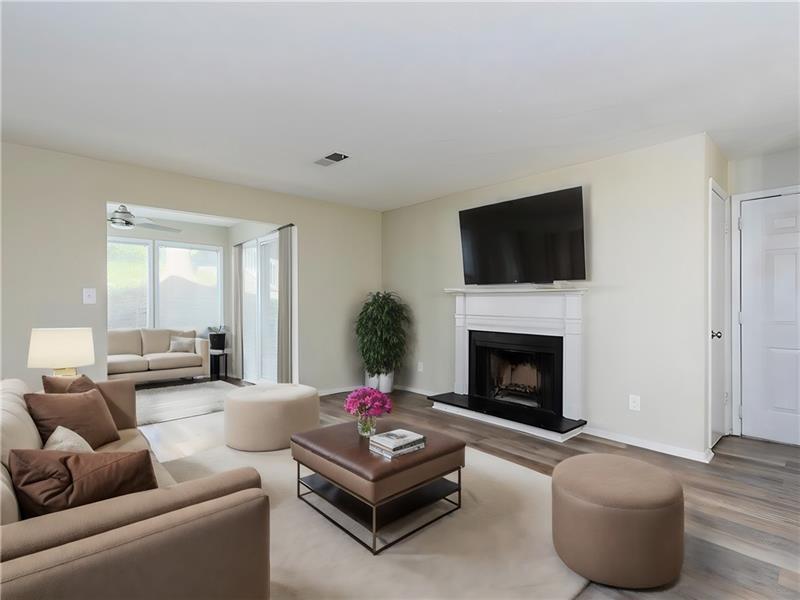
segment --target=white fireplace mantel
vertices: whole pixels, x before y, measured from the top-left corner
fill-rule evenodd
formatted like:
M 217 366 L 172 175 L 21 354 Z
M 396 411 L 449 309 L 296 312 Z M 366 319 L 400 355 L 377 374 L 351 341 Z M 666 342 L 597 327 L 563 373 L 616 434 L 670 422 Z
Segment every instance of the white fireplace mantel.
M 458 394 L 467 394 L 469 377 L 469 332 L 473 330 L 555 336 L 563 337 L 563 416 L 572 419 L 585 419 L 582 378 L 582 301 L 585 288 L 516 286 L 510 287 L 449 288 L 444 291 L 455 296 L 455 374 L 454 391 Z

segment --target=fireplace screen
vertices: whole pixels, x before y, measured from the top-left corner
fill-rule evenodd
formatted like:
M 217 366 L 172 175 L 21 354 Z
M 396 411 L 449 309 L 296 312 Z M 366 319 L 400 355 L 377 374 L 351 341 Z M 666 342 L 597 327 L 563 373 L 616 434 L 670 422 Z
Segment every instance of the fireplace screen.
M 512 404 L 521 408 L 541 409 L 561 415 L 561 368 L 563 339 L 557 337 L 472 331 L 471 336 L 470 359 L 470 394 L 492 401 Z

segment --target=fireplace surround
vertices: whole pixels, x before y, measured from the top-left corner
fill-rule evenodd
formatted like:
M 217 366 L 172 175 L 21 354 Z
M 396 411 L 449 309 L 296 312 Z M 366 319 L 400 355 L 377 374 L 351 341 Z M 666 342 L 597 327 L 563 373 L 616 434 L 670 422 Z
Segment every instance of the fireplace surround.
M 582 297 L 585 289 L 552 287 L 520 286 L 501 287 L 481 286 L 444 290 L 455 297 L 455 379 L 453 392 L 431 396 L 435 408 L 511 428 L 556 441 L 564 441 L 579 433 L 585 424 L 582 376 Z

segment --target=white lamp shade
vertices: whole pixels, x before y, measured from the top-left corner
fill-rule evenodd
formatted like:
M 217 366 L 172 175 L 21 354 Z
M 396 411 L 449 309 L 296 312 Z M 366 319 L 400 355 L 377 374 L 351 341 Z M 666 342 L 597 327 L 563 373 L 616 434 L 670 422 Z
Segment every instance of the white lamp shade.
M 28 368 L 44 368 L 57 369 L 70 368 L 91 365 L 95 363 L 92 328 L 34 328 L 31 332 L 28 360 Z

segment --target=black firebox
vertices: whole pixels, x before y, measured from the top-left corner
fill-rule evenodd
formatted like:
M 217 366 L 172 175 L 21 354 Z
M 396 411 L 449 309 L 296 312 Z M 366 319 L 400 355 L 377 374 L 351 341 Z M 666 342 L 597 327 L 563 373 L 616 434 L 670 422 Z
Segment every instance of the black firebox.
M 562 389 L 563 337 L 495 332 L 471 331 L 469 350 L 469 394 L 490 401 L 507 404 L 512 408 L 522 409 L 526 408 L 546 411 L 556 416 L 562 416 Z

